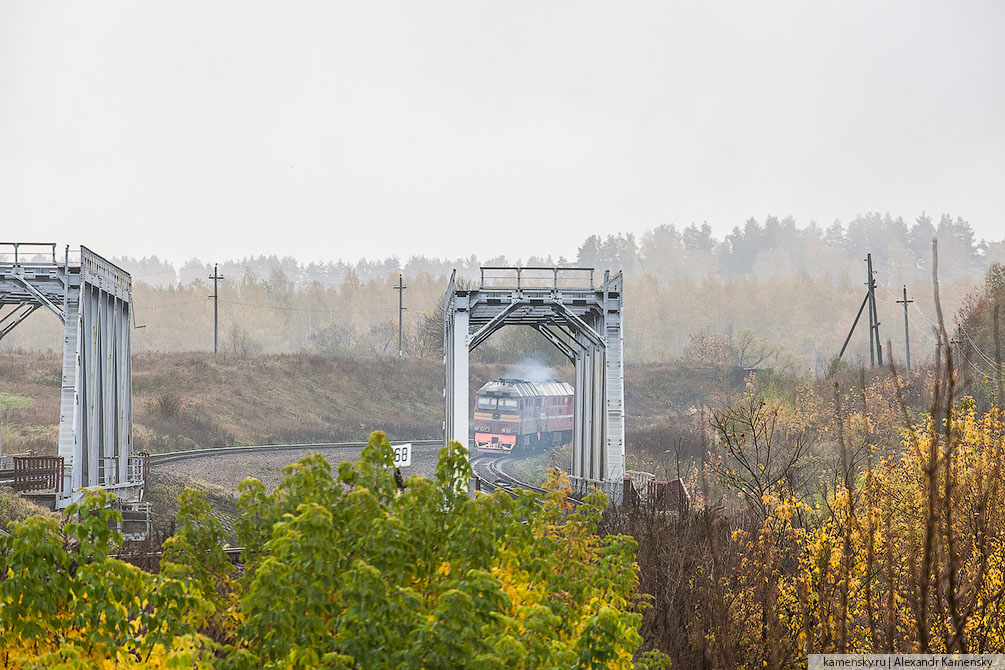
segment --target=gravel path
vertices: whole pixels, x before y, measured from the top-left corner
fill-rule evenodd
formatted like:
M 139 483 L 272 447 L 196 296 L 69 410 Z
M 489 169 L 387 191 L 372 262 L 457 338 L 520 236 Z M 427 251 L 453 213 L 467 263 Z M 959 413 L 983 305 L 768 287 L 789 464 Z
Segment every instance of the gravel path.
M 356 447 L 318 447 L 311 449 L 209 456 L 192 459 L 152 465 L 154 472 L 185 478 L 191 478 L 236 491 L 238 484 L 248 476 L 261 480 L 270 491 L 281 482 L 283 466 L 291 464 L 310 453 L 322 453 L 336 470 L 339 463 L 346 460 L 355 461 L 361 449 Z M 434 474 L 439 446 L 415 446 L 410 467 L 402 468 L 402 474 L 406 477 L 413 475 L 430 477 Z

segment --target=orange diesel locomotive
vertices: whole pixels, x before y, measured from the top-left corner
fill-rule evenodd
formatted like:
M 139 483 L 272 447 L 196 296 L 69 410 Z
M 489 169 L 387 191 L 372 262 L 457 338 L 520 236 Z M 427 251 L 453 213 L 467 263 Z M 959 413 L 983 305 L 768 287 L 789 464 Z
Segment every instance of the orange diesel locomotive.
M 488 382 L 477 391 L 474 415 L 474 434 L 476 450 L 483 453 L 509 453 L 542 446 L 566 443 L 572 440 L 574 411 L 573 404 L 574 389 L 570 384 L 563 382 L 532 382 L 515 379 L 499 379 Z

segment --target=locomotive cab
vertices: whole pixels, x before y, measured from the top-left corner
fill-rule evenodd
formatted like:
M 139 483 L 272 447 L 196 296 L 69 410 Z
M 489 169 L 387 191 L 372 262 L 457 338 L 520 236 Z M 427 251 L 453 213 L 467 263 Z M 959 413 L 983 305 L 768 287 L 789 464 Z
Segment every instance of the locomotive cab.
M 558 444 L 571 439 L 573 420 L 573 389 L 569 384 L 561 382 L 532 382 L 516 379 L 498 379 L 489 382 L 479 389 L 476 395 L 474 413 L 474 440 L 477 451 L 484 453 L 507 454 L 519 449 Z

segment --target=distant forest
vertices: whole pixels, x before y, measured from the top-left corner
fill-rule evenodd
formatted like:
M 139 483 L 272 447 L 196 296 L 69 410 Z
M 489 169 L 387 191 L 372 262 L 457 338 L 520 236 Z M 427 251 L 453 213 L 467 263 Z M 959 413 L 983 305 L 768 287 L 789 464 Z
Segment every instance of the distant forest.
M 418 257 L 302 264 L 291 257 L 261 256 L 220 263 L 220 347 L 230 355 L 314 350 L 334 355 L 397 355 L 397 294 L 392 288 L 401 272 L 405 279 L 405 350 L 409 356 L 440 356 L 440 303 L 450 271 L 475 281 L 480 265 L 574 265 L 625 272 L 626 356 L 630 362 L 670 360 L 682 356 L 737 365 L 783 368 L 803 372 L 822 372 L 840 348 L 865 293 L 865 255 L 871 252 L 879 290 L 877 296 L 881 336 L 898 358 L 903 359 L 904 313 L 897 301 L 905 284 L 912 303 L 908 312 L 912 357 L 922 359 L 932 355 L 931 321 L 934 317 L 931 280 L 932 239 L 938 239 L 940 288 L 945 311 L 952 315 L 983 283 L 983 274 L 992 263 L 1005 263 L 1005 241 L 978 240 L 967 220 L 945 214 L 936 220 L 924 214 L 911 221 L 871 212 L 846 224 L 798 226 L 793 218 L 751 219 L 719 240 L 708 225 L 660 226 L 637 237 L 631 234 L 591 235 L 578 247 L 576 258 L 544 256 L 445 259 Z M 211 263 L 194 258 L 178 268 L 156 256 L 112 259 L 133 274 L 136 323 L 134 351 L 203 351 L 212 348 Z M 481 360 L 515 363 L 529 357 L 560 363 L 537 333 L 507 328 L 477 352 Z M 57 349 L 62 339 L 53 320 L 38 314 L 3 340 L 2 348 Z M 868 338 L 861 323 L 846 356 L 853 363 L 868 359 Z

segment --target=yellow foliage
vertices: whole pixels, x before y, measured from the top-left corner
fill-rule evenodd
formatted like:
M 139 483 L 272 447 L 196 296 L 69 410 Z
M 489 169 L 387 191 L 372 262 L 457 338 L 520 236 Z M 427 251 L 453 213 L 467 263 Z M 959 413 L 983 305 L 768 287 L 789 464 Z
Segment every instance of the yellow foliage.
M 741 571 L 732 588 L 736 606 L 731 614 L 742 650 L 755 650 L 738 664 L 742 667 L 792 667 L 809 653 L 858 652 L 1005 652 L 1005 425 L 997 408 L 979 416 L 970 401 L 963 401 L 948 420 L 934 421 L 927 415 L 903 434 L 900 455 L 884 455 L 847 485 L 838 484 L 815 510 L 796 500 L 769 494 L 763 500 L 768 514 L 759 528 L 738 529 L 732 536 L 739 550 Z M 854 414 L 848 420 L 860 434 L 871 434 L 867 417 Z
M 8 645 L 0 654 L 0 661 L 5 660 L 4 668 L 11 670 L 40 670 L 44 668 L 54 670 L 174 670 L 183 668 L 208 669 L 213 667 L 213 658 L 208 640 L 199 635 L 186 635 L 176 639 L 168 650 L 158 643 L 148 655 L 135 655 L 120 651 L 108 657 L 103 651 L 99 653 L 87 653 L 78 646 L 54 642 L 49 645 L 39 645 L 34 642 L 26 645 Z

